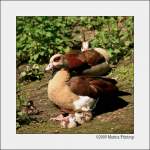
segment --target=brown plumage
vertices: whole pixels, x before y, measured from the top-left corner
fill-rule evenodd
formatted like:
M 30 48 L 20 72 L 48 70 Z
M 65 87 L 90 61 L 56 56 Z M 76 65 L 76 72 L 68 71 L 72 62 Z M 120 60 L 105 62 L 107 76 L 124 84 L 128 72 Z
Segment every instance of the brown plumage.
M 105 61 L 105 60 L 104 56 L 97 52 L 93 50 L 94 51 L 86 51 L 79 53 L 69 53 L 64 55 L 64 59 L 67 61 L 69 69 L 73 69 L 77 67 L 79 67 L 83 65 L 92 66 L 96 65 Z
M 118 90 L 118 88 L 114 85 L 116 84 L 115 80 L 107 78 L 102 78 L 96 79 L 91 77 L 83 76 L 77 76 L 70 78 L 71 79 L 67 82 L 66 82 L 69 86 L 72 92 L 76 93 L 77 95 L 88 96 L 93 98 L 96 99 L 101 96 L 107 95 L 114 96 L 115 96 Z
M 89 48 L 89 41 L 85 40 L 85 37 L 82 42 L 81 52 L 82 50 L 82 52 L 87 51 L 92 51 L 90 50 L 95 51 L 96 51 L 102 55 L 103 56 L 104 56 L 106 62 L 108 63 L 110 59 L 110 54 L 107 52 L 109 51 L 103 48 Z
M 63 54 L 56 54 L 51 57 L 50 62 L 47 68 L 45 69 L 48 70 L 50 68 L 61 68 L 63 66 L 67 67 L 70 71 L 75 71 L 79 74 L 83 73 L 85 74 L 89 74 L 86 72 L 90 72 L 91 75 L 91 72 L 87 69 L 90 69 L 91 68 L 94 73 L 93 75 L 102 75 L 101 72 L 104 74 L 109 71 L 110 68 L 108 64 L 104 64 L 102 63 L 106 61 L 105 60 L 104 56 L 99 53 L 98 52 L 94 50 L 89 50 L 91 51 L 77 52 L 73 52 L 62 55 Z M 100 65 L 101 64 L 103 65 Z

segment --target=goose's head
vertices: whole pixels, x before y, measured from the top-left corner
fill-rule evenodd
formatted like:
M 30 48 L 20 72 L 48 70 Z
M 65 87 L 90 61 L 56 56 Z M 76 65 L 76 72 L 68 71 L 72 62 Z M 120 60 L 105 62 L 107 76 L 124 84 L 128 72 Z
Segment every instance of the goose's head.
M 45 71 L 56 69 L 60 69 L 64 64 L 64 55 L 62 54 L 56 54 L 51 57 L 48 65 L 45 69 Z

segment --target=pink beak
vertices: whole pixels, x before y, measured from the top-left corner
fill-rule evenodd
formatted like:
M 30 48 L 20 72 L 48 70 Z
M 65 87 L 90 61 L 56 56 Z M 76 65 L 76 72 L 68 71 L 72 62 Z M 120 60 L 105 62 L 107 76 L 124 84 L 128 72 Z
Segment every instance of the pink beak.
M 46 66 L 45 71 L 51 70 L 53 68 L 53 64 L 51 63 L 49 63 L 47 67 Z

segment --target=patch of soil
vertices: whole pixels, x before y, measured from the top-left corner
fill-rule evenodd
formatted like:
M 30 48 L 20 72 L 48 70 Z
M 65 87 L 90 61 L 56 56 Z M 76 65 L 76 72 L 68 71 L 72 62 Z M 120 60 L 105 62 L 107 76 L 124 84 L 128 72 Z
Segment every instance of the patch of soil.
M 43 80 L 31 82 L 25 85 L 23 89 L 24 94 L 27 96 L 27 100 L 29 100 L 33 101 L 36 107 L 40 112 L 39 114 L 34 116 L 38 119 L 35 123 L 34 121 L 28 125 L 24 125 L 17 129 L 17 133 L 86 133 L 95 133 L 100 134 L 109 133 L 107 134 L 114 133 L 133 133 L 134 131 L 134 110 L 133 89 L 133 80 L 129 80 L 134 77 L 129 77 L 128 71 L 133 71 L 133 64 L 130 60 L 126 60 L 119 63 L 119 64 L 109 76 L 111 77 L 118 78 L 118 84 L 120 89 L 131 93 L 131 95 L 119 97 L 125 102 L 129 104 L 122 107 L 119 107 L 113 110 L 109 110 L 105 112 L 95 116 L 92 121 L 89 122 L 77 127 L 78 128 L 68 129 L 63 129 L 56 123 L 50 121 L 49 119 L 53 116 L 60 113 L 60 110 L 48 99 L 47 94 L 47 90 L 49 75 L 49 73 L 45 73 L 44 77 L 41 79 Z M 125 71 L 126 69 L 127 73 L 125 72 L 123 75 L 116 72 L 123 66 Z M 129 67 L 132 67 L 132 69 L 130 70 L 129 69 Z

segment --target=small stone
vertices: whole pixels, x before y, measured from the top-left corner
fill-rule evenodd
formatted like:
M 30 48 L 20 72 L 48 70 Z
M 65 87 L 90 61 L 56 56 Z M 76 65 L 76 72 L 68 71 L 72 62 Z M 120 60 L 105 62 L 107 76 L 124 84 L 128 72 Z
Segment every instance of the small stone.
M 59 131 L 57 130 L 55 130 L 55 133 L 59 133 Z

